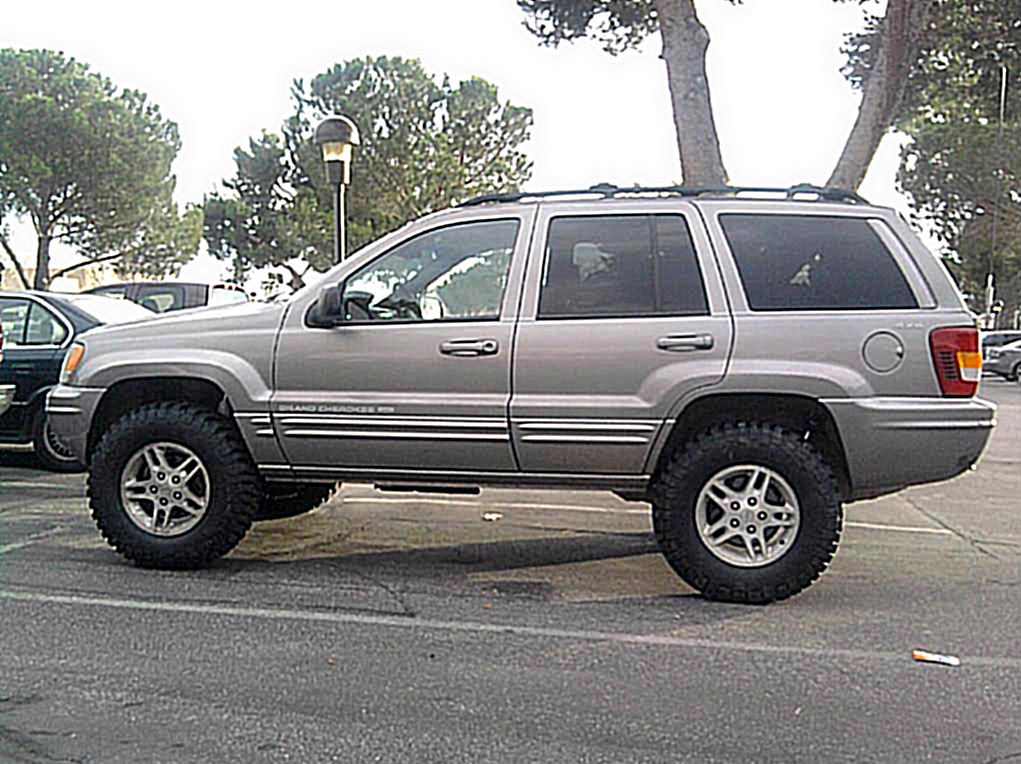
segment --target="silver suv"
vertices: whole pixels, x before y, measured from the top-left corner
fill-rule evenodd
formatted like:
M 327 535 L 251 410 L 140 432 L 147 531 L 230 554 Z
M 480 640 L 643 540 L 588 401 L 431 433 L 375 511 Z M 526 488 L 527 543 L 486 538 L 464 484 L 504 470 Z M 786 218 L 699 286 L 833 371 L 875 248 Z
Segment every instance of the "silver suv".
M 791 596 L 811 584 L 830 563 L 842 531 L 842 504 L 957 475 L 977 461 L 994 425 L 995 406 L 975 397 L 981 373 L 978 331 L 948 273 L 897 214 L 846 192 L 798 186 L 778 195 L 676 188 L 624 189 L 602 186 L 585 191 L 487 196 L 419 220 L 367 247 L 283 304 L 235 306 L 91 332 L 70 355 L 48 408 L 56 433 L 90 469 L 88 492 L 93 516 L 107 541 L 139 566 L 187 568 L 208 564 L 238 545 L 253 521 L 299 514 L 320 505 L 338 481 L 368 481 L 384 488 L 461 492 L 488 486 L 601 489 L 651 504 L 655 535 L 669 564 L 689 584 L 712 599 L 761 604 Z

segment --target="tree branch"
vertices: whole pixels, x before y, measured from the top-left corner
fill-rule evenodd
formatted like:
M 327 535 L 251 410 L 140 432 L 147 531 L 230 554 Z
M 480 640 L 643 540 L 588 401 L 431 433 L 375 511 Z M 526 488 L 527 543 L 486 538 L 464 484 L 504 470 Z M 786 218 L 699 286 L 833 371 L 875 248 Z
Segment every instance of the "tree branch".
M 68 267 L 59 270 L 51 274 L 50 279 L 52 280 L 67 273 L 89 265 L 98 264 L 111 261 L 125 256 L 123 252 L 118 252 L 112 254 L 97 258 L 84 261 Z
M 24 289 L 29 289 L 29 282 L 25 273 L 21 265 L 7 240 L 5 236 L 0 236 L 0 243 L 14 265 L 16 271 L 22 283 Z

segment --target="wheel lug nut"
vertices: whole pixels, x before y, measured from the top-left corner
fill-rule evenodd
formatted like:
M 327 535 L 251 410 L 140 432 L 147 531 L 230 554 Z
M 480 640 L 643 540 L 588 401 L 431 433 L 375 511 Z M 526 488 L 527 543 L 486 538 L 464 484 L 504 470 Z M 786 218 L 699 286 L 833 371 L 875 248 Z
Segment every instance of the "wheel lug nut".
M 180 483 L 180 477 L 179 477 L 175 475 L 172 479 L 172 483 L 176 485 Z
M 182 496 L 181 492 L 178 491 L 174 492 L 173 497 L 175 500 L 179 500 L 183 497 Z
M 156 486 L 150 486 L 149 490 L 151 494 L 155 494 L 159 491 L 158 490 Z
M 763 511 L 760 511 L 757 515 L 758 519 L 761 521 L 765 521 L 767 518 L 767 513 Z
M 757 503 L 757 499 L 753 497 L 752 497 L 748 499 L 748 502 L 749 506 L 755 506 Z
M 749 534 L 755 534 L 756 532 L 756 526 L 752 525 L 748 525 L 746 529 Z
M 730 525 L 732 528 L 736 528 L 740 525 L 740 521 L 735 518 L 730 521 Z
M 166 476 L 164 472 L 159 472 L 157 475 L 157 479 L 161 481 L 165 480 Z
M 165 506 L 169 503 L 168 502 L 166 498 L 160 498 L 159 502 L 161 506 Z
M 740 509 L 740 505 L 739 502 L 733 501 L 730 506 L 732 510 L 736 511 Z

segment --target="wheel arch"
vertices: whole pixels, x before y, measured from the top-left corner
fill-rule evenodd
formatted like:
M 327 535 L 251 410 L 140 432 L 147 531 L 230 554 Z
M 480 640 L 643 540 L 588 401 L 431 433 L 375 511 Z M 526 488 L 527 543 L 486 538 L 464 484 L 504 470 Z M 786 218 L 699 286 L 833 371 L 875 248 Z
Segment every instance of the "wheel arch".
M 851 495 L 850 473 L 844 448 L 836 423 L 828 409 L 820 402 L 812 398 L 795 394 L 771 393 L 752 394 L 738 393 L 718 393 L 697 398 L 686 405 L 669 431 L 650 455 L 651 474 L 654 483 L 672 454 L 685 442 L 718 424 L 747 422 L 775 424 L 802 435 L 819 452 L 834 471 L 842 495 L 846 501 Z
M 131 410 L 148 403 L 177 400 L 189 402 L 207 410 L 229 414 L 232 409 L 227 393 L 215 382 L 199 377 L 178 376 L 174 377 L 139 377 L 122 380 L 107 388 L 100 400 L 91 418 L 87 443 L 86 453 L 91 455 L 99 439 L 112 423 Z

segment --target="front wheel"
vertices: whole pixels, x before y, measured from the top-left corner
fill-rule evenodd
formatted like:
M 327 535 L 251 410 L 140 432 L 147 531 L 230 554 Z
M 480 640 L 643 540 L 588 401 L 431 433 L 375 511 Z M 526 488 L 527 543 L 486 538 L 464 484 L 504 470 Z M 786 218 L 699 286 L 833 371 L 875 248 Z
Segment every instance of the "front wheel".
M 789 597 L 808 587 L 826 569 L 836 550 L 842 530 L 842 508 L 839 488 L 832 469 L 807 442 L 784 429 L 763 425 L 739 424 L 715 428 L 684 445 L 665 467 L 653 492 L 653 524 L 657 540 L 668 563 L 684 581 L 710 599 L 730 602 L 764 604 Z
M 202 567 L 226 554 L 240 542 L 249 528 L 261 499 L 261 482 L 241 438 L 226 420 L 210 411 L 180 402 L 146 404 L 122 417 L 103 435 L 94 454 L 88 479 L 88 494 L 92 515 L 104 538 L 123 555 L 142 567 L 174 569 Z

